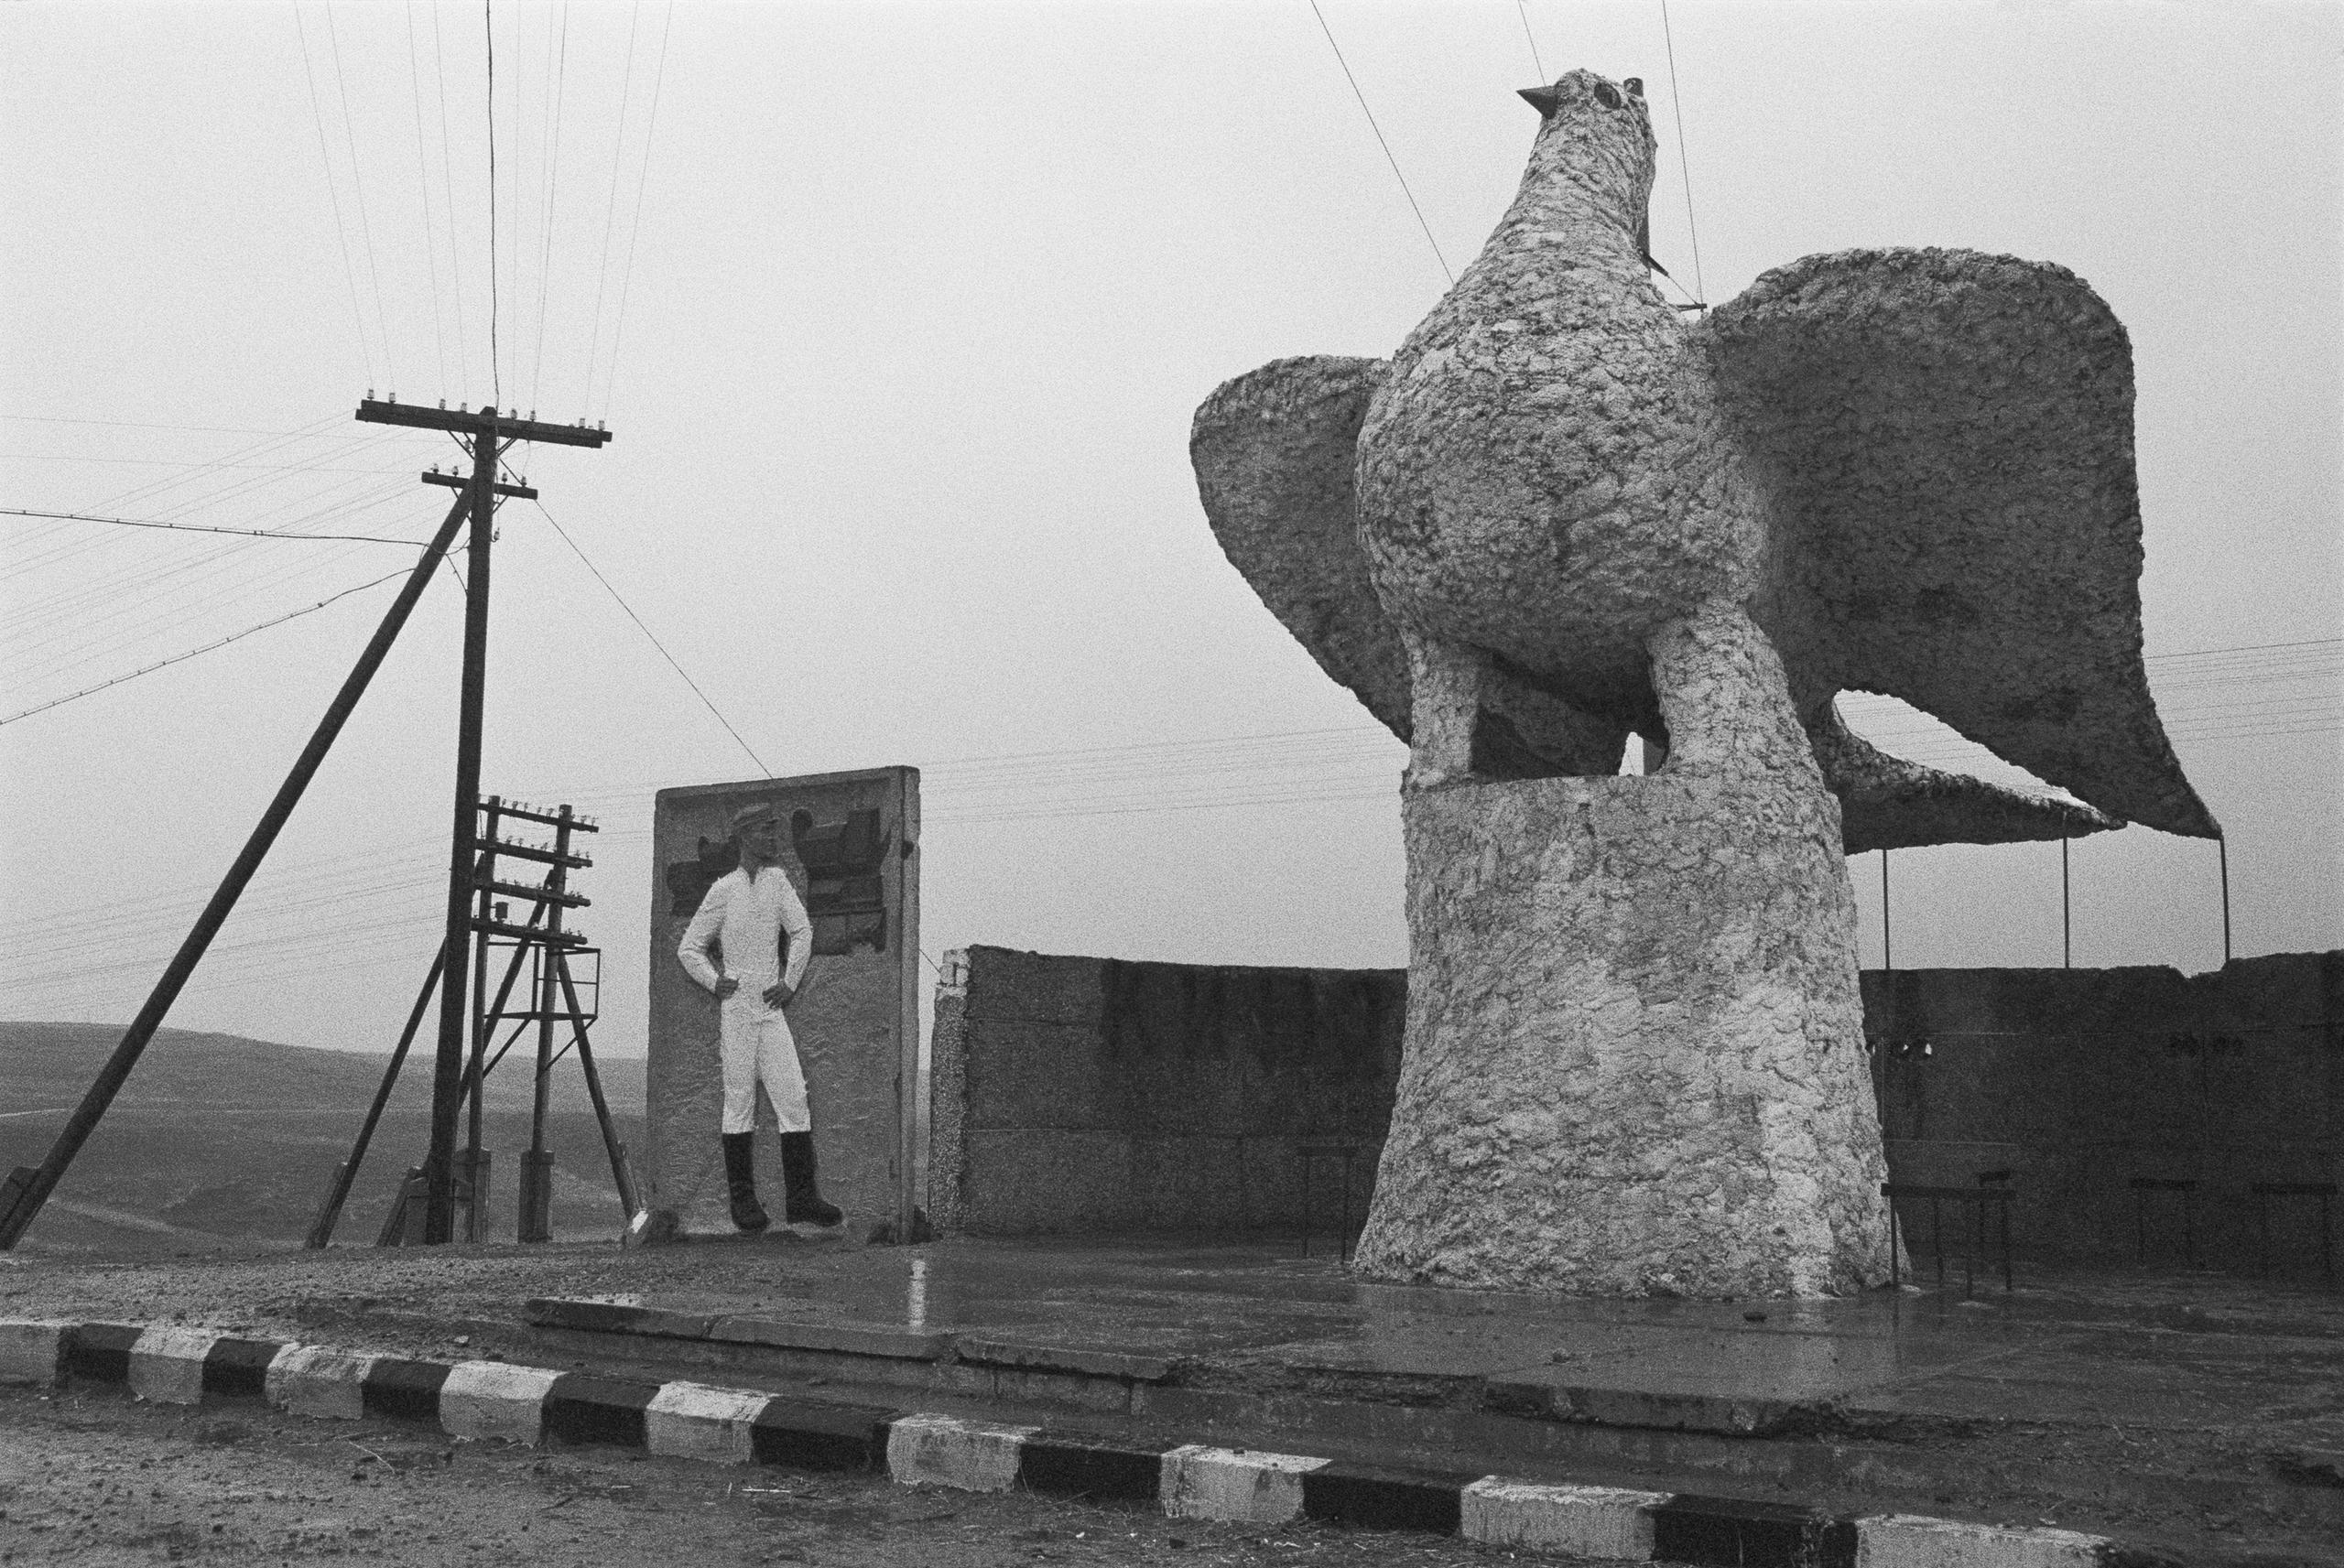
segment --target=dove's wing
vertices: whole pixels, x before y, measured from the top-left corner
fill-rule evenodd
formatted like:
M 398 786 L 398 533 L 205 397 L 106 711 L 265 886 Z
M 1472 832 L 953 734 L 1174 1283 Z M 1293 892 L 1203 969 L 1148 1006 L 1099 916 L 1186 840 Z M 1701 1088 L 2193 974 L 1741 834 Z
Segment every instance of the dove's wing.
M 1352 693 L 1402 741 L 1410 738 L 1410 681 L 1401 641 L 1377 599 L 1356 539 L 1354 482 L 1357 436 L 1386 365 L 1379 360 L 1320 356 L 1279 360 L 1221 385 L 1197 411 L 1189 448 L 1204 510 L 1223 551 L 1268 607 L 1329 676 Z
M 1843 844 L 1847 853 L 1944 843 L 2003 843 L 2078 838 L 2124 826 L 2123 822 L 2081 804 L 2023 794 L 1974 777 L 1929 768 L 1884 753 L 1845 728 L 1834 704 L 1826 702 L 1807 727 L 1824 780 L 1841 802 Z
M 1775 576 L 1752 610 L 1777 643 L 1803 708 L 1848 687 L 1892 694 L 1932 713 L 1997 754 L 2116 816 L 2176 833 L 2215 838 L 2220 831 L 2184 776 L 2160 725 L 2142 665 L 2138 580 L 2143 556 L 2133 464 L 2132 364 L 2125 330 L 2084 283 L 2060 267 L 1962 251 L 1900 250 L 1814 255 L 1767 275 L 1695 330 L 1709 345 L 1724 414 L 1749 456 L 1770 514 Z

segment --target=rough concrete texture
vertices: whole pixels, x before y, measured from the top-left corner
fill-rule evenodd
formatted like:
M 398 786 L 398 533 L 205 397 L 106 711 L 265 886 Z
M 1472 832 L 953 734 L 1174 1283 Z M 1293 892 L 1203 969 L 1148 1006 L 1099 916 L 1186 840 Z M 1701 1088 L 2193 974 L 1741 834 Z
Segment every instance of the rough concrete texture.
M 1256 1523 L 1280 1523 L 1298 1516 L 1304 1508 L 1303 1476 L 1329 1465 L 1326 1458 L 1190 1444 L 1177 1448 L 1162 1455 L 1159 1495 L 1165 1513 L 1173 1517 L 1244 1520 Z
M 2135 1262 L 2177 1271 L 2193 1264 L 2302 1277 L 2319 1269 L 2323 1206 L 2315 1194 L 2256 1195 L 2256 1184 L 2315 1184 L 2344 1179 L 2344 953 L 2271 955 L 2235 960 L 2216 971 L 2186 977 L 2172 968 L 1913 970 L 1866 973 L 1862 980 L 1876 1094 L 1891 1170 L 1901 1182 L 1968 1185 L 1984 1170 L 2011 1173 L 2014 1247 L 2022 1258 Z M 1904 1216 L 1909 1246 L 1920 1260 L 1934 1248 L 1925 1205 Z M 2329 1249 L 2344 1259 L 2344 1204 L 2331 1202 Z
M 269 1403 L 288 1412 L 308 1417 L 357 1421 L 364 1417 L 363 1384 L 377 1357 L 323 1346 L 288 1345 L 272 1361 L 266 1375 L 265 1392 Z
M 890 1473 L 904 1483 L 939 1485 L 968 1491 L 1004 1491 L 1015 1485 L 1022 1443 L 1040 1430 L 1037 1426 L 992 1423 L 939 1415 L 917 1414 L 892 1422 L 887 1435 L 887 1461 Z
M 788 1013 L 812 1108 L 819 1186 L 858 1236 L 893 1226 L 909 1173 L 902 1086 L 916 1071 L 918 966 L 917 773 L 905 767 L 662 790 L 655 808 L 645 1152 L 637 1170 L 663 1231 L 732 1232 L 719 1139 L 722 1098 L 717 1002 L 681 969 L 676 948 L 710 881 L 738 862 L 729 838 L 731 813 L 751 803 L 776 803 L 786 824 L 797 811 L 810 812 L 816 832 L 832 834 L 862 814 L 875 814 L 877 856 L 837 877 L 804 858 L 833 845 L 792 843 L 782 863 L 815 923 L 814 955 Z M 760 1094 L 754 1162 L 763 1203 L 778 1227 L 785 1195 L 773 1111 Z M 847 929 L 854 915 L 831 912 L 863 909 L 869 931 Z
M 2072 836 L 2133 819 L 2181 834 L 2217 835 L 2165 740 L 2141 664 L 2130 347 L 2107 307 L 2062 268 L 1961 252 L 1852 252 L 1802 260 L 1691 328 L 1655 288 L 1644 239 L 1655 144 L 1641 92 L 1574 70 L 1536 97 L 1543 119 L 1518 195 L 1477 259 L 1388 362 L 1283 361 L 1215 394 L 1191 436 L 1201 494 L 1225 548 L 1324 666 L 1394 711 L 1393 641 L 1406 679 L 1412 984 L 1407 1062 L 1361 1260 L 1374 1274 L 1498 1285 L 1740 1294 L 1856 1289 L 1885 1271 L 1879 1141 L 1861 1070 L 1844 822 L 1824 778 L 1855 808 L 1856 845 Z M 1850 687 L 1904 697 L 2089 804 L 2041 801 L 1889 760 L 1844 734 L 1831 703 Z M 1629 730 L 1666 748 L 1656 779 L 1521 792 L 1506 782 L 1612 773 Z
M 2152 1267 L 2179 1270 L 2188 1261 L 2259 1271 L 2266 1238 L 2273 1275 L 2297 1278 L 2318 1269 L 2320 1206 L 2307 1195 L 2256 1201 L 2254 1182 L 2313 1183 L 2344 1178 L 2344 954 L 2263 955 L 2194 977 L 2168 968 L 1900 970 L 1862 974 L 1864 1032 L 1892 1180 L 1970 1186 L 1984 1170 L 2013 1173 L 2013 1243 L 2021 1262 L 2131 1262 L 2143 1248 Z M 1291 1233 L 1301 1218 L 1297 1141 L 1341 1131 L 1360 1140 L 1351 1217 L 1362 1219 L 1396 1086 L 1407 979 L 1402 971 L 1278 971 L 1147 965 L 975 947 L 952 986 L 939 985 L 930 1210 L 946 1234 L 1104 1236 L 1141 1230 Z M 1338 1223 L 1337 1168 L 1328 1161 L 1314 1171 L 1312 1228 L 1324 1239 Z M 1925 1266 L 1934 1240 L 1926 1205 L 1904 1215 L 1908 1244 Z M 2187 1202 L 2173 1188 L 2136 1194 L 2133 1179 L 2197 1181 Z M 2344 1203 L 2337 1203 L 2335 1245 L 2344 1258 Z M 1970 1242 L 1948 1211 L 1957 1260 Z M 1104 1100 L 1065 1086 L 1115 1086 Z
M 748 1464 L 754 1457 L 752 1426 L 768 1397 L 749 1391 L 683 1382 L 668 1382 L 645 1408 L 646 1441 L 650 1453 L 720 1463 Z
M 1490 1477 L 1463 1488 L 1460 1534 L 1486 1546 L 1562 1553 L 1602 1561 L 1644 1562 L 1652 1556 L 1655 1532 L 1652 1509 L 1669 1501 L 1671 1494 L 1618 1487 L 1542 1484 Z
M 147 1327 L 128 1352 L 128 1384 L 136 1396 L 157 1402 L 190 1404 L 200 1402 L 202 1392 L 204 1358 L 218 1336 L 210 1330 L 163 1325 Z
M 940 1229 L 991 1234 L 1095 1233 L 1125 1229 L 1230 1232 L 1293 1227 L 1304 1217 L 1299 1138 L 1353 1141 L 1351 1219 L 1363 1213 L 1375 1150 L 1382 1143 L 1399 1059 L 1405 989 L 1400 973 L 1142 964 L 973 947 L 965 953 L 965 979 L 940 988 L 932 1048 L 929 1210 Z M 1312 1223 L 1330 1238 L 1340 1221 L 1340 1157 L 1326 1157 L 1309 1173 Z
M 1421 711 L 1403 645 L 1422 637 L 1483 662 L 1477 773 L 1492 779 L 1603 771 L 1598 738 L 1631 728 L 1666 741 L 1643 646 L 1655 626 L 1714 599 L 1743 604 L 1777 644 L 1829 783 L 1848 805 L 1849 848 L 2074 836 L 2134 820 L 2184 834 L 2216 833 L 2165 741 L 2140 665 L 2140 524 L 2132 461 L 2132 373 L 2124 331 L 2088 287 L 2059 267 L 1951 250 L 1852 252 L 1799 261 L 1689 329 L 1651 284 L 1642 238 L 1654 144 L 1643 99 L 1583 70 L 1557 81 L 1518 196 L 1479 257 L 1388 363 L 1340 357 L 1282 360 L 1224 385 L 1199 411 L 1190 446 L 1201 497 L 1223 549 L 1322 666 L 1405 740 Z M 1950 777 L 1839 743 L 1829 699 L 1843 687 L 1896 694 L 2106 812 Z
M 1404 797 L 1412 949 L 1406 1054 L 1357 1267 L 1372 1278 L 1598 1293 L 1749 1297 L 1842 1292 L 1885 1281 L 1889 1272 L 1879 1132 L 1863 1049 L 1850 892 L 1839 847 L 1837 807 L 1818 782 L 1770 651 L 1746 620 L 1727 615 L 1670 631 L 1653 644 L 1677 749 L 1656 778 L 1557 779 L 1417 790 Z

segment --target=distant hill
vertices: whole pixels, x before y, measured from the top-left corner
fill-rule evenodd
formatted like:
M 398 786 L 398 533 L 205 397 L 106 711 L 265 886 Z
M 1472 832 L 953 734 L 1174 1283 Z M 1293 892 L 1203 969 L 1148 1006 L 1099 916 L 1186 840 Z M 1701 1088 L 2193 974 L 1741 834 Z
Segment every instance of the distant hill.
M 298 1241 L 306 1232 L 379 1084 L 388 1057 L 325 1051 L 224 1034 L 161 1030 L 21 1246 L 25 1251 L 134 1253 L 193 1250 L 226 1238 Z M 0 1169 L 38 1163 L 120 1037 L 121 1026 L 0 1022 Z M 564 1058 L 554 1067 L 548 1138 L 556 1161 L 555 1227 L 558 1235 L 615 1235 L 621 1216 L 603 1146 L 575 1059 Z M 429 1139 L 431 1057 L 420 1040 L 407 1064 L 335 1233 L 337 1244 L 372 1242 L 406 1167 L 420 1162 Z M 488 1080 L 483 1098 L 483 1145 L 492 1152 L 491 1235 L 509 1241 L 514 1232 L 519 1158 L 527 1144 L 531 1084 L 526 1040 Z M 621 1140 L 634 1150 L 643 1135 L 644 1063 L 596 1058 Z

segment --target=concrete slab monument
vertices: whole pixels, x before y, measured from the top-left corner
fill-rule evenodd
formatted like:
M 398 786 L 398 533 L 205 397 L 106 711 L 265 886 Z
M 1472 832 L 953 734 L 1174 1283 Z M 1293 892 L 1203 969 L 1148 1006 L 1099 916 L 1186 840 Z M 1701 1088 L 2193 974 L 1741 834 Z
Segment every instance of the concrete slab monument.
M 810 923 L 808 961 L 795 995 L 783 1009 L 802 1071 L 822 1196 L 845 1211 L 845 1225 L 857 1238 L 906 1232 L 911 1219 L 917 1055 L 918 773 L 908 767 L 663 789 L 655 806 L 646 1103 L 648 1206 L 659 1229 L 732 1231 L 719 1129 L 724 1096 L 718 1000 L 678 961 L 678 946 L 711 889 L 741 864 L 736 825 L 752 807 L 771 806 L 782 830 L 772 837 L 782 870 Z M 755 1098 L 754 1173 L 768 1207 L 783 1215 L 784 1158 L 770 1094 Z M 726 970 L 742 968 L 751 956 L 718 952 Z
M 1206 513 L 1228 556 L 1316 659 L 1412 748 L 1403 789 L 1412 952 L 1403 1074 L 1358 1266 L 1374 1277 L 1594 1292 L 1742 1296 L 1853 1292 L 1889 1277 L 1881 1139 L 1864 1063 L 1848 853 L 1874 847 L 2072 837 L 2134 821 L 2183 835 L 2219 836 L 2163 735 L 2141 663 L 2131 357 L 2124 330 L 2082 280 L 2056 265 L 1947 249 L 1852 251 L 1796 261 L 1711 313 L 1672 308 L 1654 285 L 1645 228 L 1655 146 L 1640 85 L 1578 70 L 1525 93 L 1541 120 L 1520 191 L 1481 254 L 1390 360 L 1286 359 L 1223 385 L 1198 412 L 1191 449 Z M 2071 795 L 2039 797 L 1902 762 L 1850 733 L 1833 706 L 1844 688 L 1893 694 Z M 1618 775 L 1629 735 L 1644 739 L 1649 776 Z

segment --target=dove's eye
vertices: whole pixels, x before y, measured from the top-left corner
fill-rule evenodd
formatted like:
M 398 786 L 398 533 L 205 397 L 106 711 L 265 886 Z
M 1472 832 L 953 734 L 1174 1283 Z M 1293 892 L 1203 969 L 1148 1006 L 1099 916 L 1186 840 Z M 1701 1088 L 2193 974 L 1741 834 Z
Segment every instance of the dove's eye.
M 1622 100 L 1619 92 L 1608 83 L 1599 82 L 1594 89 L 1595 96 L 1605 107 L 1617 110 L 1622 106 Z

